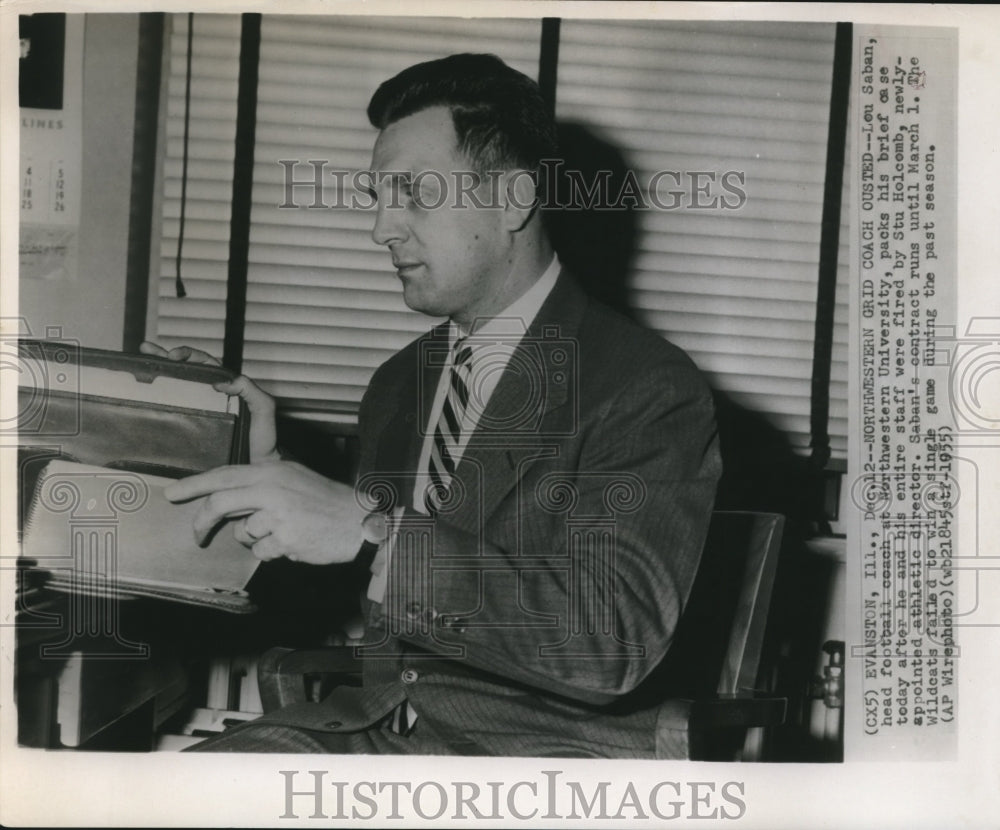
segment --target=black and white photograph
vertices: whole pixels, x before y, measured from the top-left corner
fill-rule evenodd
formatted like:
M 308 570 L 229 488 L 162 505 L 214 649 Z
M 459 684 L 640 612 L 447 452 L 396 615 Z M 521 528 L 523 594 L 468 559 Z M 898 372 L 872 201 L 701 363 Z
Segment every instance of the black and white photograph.
M 992 283 L 998 207 L 976 197 L 997 166 L 990 152 L 996 9 L 904 7 L 902 16 L 835 4 L 752 6 L 512 2 L 419 9 L 374 3 L 67 9 L 41 3 L 2 8 L 2 205 L 3 702 L 0 819 L 11 826 L 140 825 L 510 826 L 987 827 L 997 806 L 998 718 L 989 704 L 1000 612 L 995 478 L 1000 442 L 1000 300 Z M 24 55 L 45 37 L 45 102 L 36 72 Z

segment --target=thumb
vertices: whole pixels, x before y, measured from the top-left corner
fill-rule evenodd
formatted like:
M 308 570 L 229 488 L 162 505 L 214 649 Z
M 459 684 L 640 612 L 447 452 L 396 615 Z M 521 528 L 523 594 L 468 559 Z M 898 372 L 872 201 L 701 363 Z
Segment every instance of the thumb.
M 246 376 L 242 375 L 230 381 L 225 381 L 214 384 L 212 388 L 229 395 L 237 395 L 245 401 L 251 413 L 266 416 L 273 416 L 275 409 L 275 400 L 265 392 L 253 381 Z
M 274 399 L 249 378 L 241 375 L 233 380 L 214 384 L 215 389 L 226 394 L 239 396 L 246 404 L 250 414 L 249 452 L 251 462 L 264 461 L 277 457 L 277 439 L 275 415 L 276 407 Z

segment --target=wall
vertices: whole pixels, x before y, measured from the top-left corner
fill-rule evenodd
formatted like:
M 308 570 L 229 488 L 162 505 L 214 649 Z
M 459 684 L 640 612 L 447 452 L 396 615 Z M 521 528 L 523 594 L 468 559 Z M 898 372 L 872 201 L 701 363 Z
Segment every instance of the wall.
M 122 344 L 133 142 L 139 18 L 137 14 L 88 14 L 85 19 L 83 80 L 82 193 L 78 273 L 75 281 L 22 280 L 20 284 L 20 315 L 26 318 L 32 334 L 43 334 L 46 326 L 62 326 L 63 336 L 80 340 L 82 345 L 121 350 Z

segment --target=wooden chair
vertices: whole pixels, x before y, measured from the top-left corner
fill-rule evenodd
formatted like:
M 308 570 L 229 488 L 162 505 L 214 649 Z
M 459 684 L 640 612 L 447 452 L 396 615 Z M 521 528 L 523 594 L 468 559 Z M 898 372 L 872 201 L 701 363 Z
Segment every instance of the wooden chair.
M 657 753 L 659 757 L 683 757 L 705 760 L 733 760 L 740 756 L 748 728 L 778 726 L 785 718 L 786 699 L 770 696 L 759 682 L 769 607 L 785 520 L 780 514 L 730 511 L 718 511 L 713 514 L 698 574 L 667 656 L 644 686 L 662 696 L 657 726 Z
M 627 707 L 659 706 L 656 733 L 657 757 L 709 760 L 731 760 L 739 758 L 748 728 L 779 725 L 785 717 L 786 701 L 761 692 L 757 687 L 769 605 L 785 518 L 777 514 L 719 511 L 713 514 L 702 559 L 693 589 L 667 656 L 647 680 L 623 704 Z M 343 682 L 358 683 L 360 667 L 350 646 L 319 649 L 272 648 L 263 655 L 258 672 L 262 702 L 265 713 L 295 702 L 319 698 L 320 676 L 339 675 Z

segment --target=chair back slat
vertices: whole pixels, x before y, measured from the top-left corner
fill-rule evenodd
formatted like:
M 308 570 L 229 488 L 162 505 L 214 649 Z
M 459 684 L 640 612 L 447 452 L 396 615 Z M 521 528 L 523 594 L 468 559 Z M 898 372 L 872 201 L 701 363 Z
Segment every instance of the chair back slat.
M 784 522 L 780 514 L 737 511 L 715 511 L 712 517 L 698 573 L 669 650 L 663 662 L 654 673 L 660 692 L 672 696 L 702 698 L 748 692 L 754 688 L 764 644 L 764 636 Z

